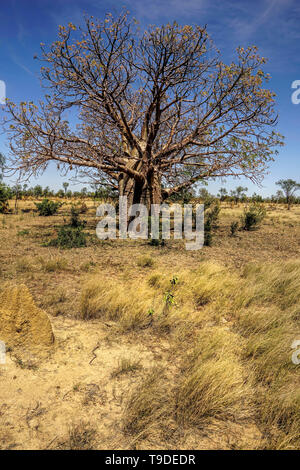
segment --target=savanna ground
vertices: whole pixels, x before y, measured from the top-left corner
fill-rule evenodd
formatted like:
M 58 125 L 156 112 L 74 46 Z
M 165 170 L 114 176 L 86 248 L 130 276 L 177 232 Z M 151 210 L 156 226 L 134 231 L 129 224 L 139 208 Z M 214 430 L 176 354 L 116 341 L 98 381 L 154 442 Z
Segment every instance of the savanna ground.
M 23 360 L 15 355 L 13 349 L 8 352 L 6 364 L 0 365 L 0 449 L 300 449 L 300 366 L 292 363 L 291 343 L 300 337 L 300 207 L 267 206 L 267 217 L 258 231 L 238 231 L 235 237 L 230 236 L 230 224 L 242 214 L 243 206 L 222 205 L 220 224 L 212 246 L 196 251 L 185 251 L 184 241 L 168 241 L 165 247 L 152 247 L 145 241 L 98 240 L 95 235 L 95 203 L 87 199 L 88 212 L 80 216 L 88 221 L 85 231 L 90 233 L 87 247 L 63 250 L 45 245 L 69 217 L 70 203 L 66 201 L 56 216 L 40 217 L 34 210 L 34 201 L 20 201 L 17 214 L 0 215 L 1 288 L 14 284 L 26 284 L 38 305 L 49 315 L 55 337 L 55 345 L 48 358 L 37 361 Z

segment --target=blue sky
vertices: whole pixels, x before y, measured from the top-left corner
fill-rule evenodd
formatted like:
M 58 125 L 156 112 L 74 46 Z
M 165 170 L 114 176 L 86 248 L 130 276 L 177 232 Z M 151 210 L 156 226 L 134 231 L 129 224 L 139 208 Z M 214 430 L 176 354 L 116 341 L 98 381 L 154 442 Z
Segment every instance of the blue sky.
M 222 185 L 230 189 L 240 184 L 248 186 L 250 194 L 254 192 L 265 195 L 275 193 L 278 188 L 274 183 L 280 178 L 292 178 L 300 181 L 300 160 L 299 156 L 300 130 L 300 105 L 292 104 L 291 97 L 292 92 L 291 85 L 294 80 L 300 80 L 300 2 L 296 0 L 151 0 L 145 2 L 138 0 L 118 1 L 108 0 L 7 0 L 1 2 L 0 17 L 0 80 L 6 81 L 7 97 L 13 101 L 36 100 L 42 96 L 39 75 L 40 63 L 32 58 L 40 52 L 40 43 L 49 43 L 56 39 L 58 25 L 70 22 L 80 25 L 84 13 L 102 17 L 108 12 L 118 13 L 124 5 L 140 22 L 142 27 L 152 24 L 161 24 L 175 20 L 181 24 L 194 23 L 207 26 L 208 30 L 217 46 L 222 52 L 223 60 L 227 61 L 232 60 L 236 46 L 258 45 L 261 56 L 269 58 L 265 70 L 271 74 L 270 86 L 277 94 L 277 109 L 279 113 L 278 131 L 285 135 L 285 145 L 270 168 L 261 188 L 243 179 L 211 182 L 208 189 L 215 194 Z M 67 178 L 58 176 L 55 167 L 51 165 L 38 180 L 40 184 L 58 189 Z M 7 153 L 4 134 L 0 138 L 0 152 Z M 30 184 L 38 184 L 32 178 Z M 81 186 L 70 185 L 75 189 Z

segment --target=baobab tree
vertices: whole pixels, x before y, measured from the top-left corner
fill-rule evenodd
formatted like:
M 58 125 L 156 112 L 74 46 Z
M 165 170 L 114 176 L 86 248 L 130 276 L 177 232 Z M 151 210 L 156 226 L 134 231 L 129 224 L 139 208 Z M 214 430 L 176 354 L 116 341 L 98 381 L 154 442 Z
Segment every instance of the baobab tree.
M 59 28 L 58 38 L 49 48 L 42 44 L 42 61 L 41 76 L 44 86 L 49 89 L 44 101 L 38 103 L 22 102 L 19 106 L 8 100 L 6 126 L 11 148 L 11 167 L 23 173 L 44 171 L 50 161 L 55 161 L 61 170 L 76 169 L 82 175 L 88 175 L 92 181 L 104 182 L 118 189 L 120 195 L 130 195 L 131 202 L 137 203 L 147 199 L 150 203 L 159 203 L 170 195 L 209 178 L 232 176 L 245 176 L 256 182 L 260 181 L 282 138 L 274 129 L 277 118 L 274 108 L 274 93 L 263 87 L 270 77 L 261 69 L 266 60 L 259 56 L 256 47 L 238 48 L 236 61 L 227 65 L 221 59 L 204 27 L 186 25 L 170 24 L 160 27 L 151 26 L 141 34 L 135 20 L 125 13 L 115 18 L 110 14 L 102 21 L 85 17 L 85 26 L 78 28 L 72 24 Z

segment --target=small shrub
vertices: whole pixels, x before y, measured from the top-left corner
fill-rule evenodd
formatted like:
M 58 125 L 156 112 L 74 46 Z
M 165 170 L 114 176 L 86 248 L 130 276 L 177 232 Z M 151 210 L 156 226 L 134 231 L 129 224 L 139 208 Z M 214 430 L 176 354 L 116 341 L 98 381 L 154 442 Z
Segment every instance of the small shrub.
M 211 205 L 209 209 L 206 213 L 206 219 L 210 221 L 211 225 L 211 228 L 214 230 L 218 228 L 219 217 L 220 211 L 220 205 L 217 203 L 212 206 Z
M 86 246 L 86 234 L 83 232 L 81 227 L 74 228 L 66 226 L 60 228 L 56 239 L 52 240 L 48 243 L 48 246 L 54 246 L 62 248 L 73 248 Z
M 256 204 L 252 204 L 248 209 L 246 208 L 242 217 L 242 227 L 243 229 L 248 231 L 253 230 L 259 227 L 260 224 L 265 217 L 266 215 L 266 210 L 262 205 Z
M 217 229 L 218 227 L 219 216 L 220 210 L 220 206 L 219 204 L 215 204 L 209 206 L 208 210 L 205 211 L 204 235 L 204 246 L 211 246 L 213 237 L 213 231 Z
M 71 209 L 71 213 L 70 226 L 74 228 L 78 228 L 79 227 L 83 228 L 86 224 L 86 221 L 81 221 L 79 218 L 79 216 L 80 210 L 78 209 L 74 206 L 72 206 Z
M 206 221 L 204 225 L 204 246 L 211 246 L 212 244 L 212 240 L 213 236 L 212 233 L 211 222 L 210 221 Z
M 57 213 L 58 210 L 62 203 L 49 200 L 45 198 L 41 203 L 35 203 L 38 212 L 40 216 L 51 216 Z
M 149 243 L 150 246 L 154 246 L 156 247 L 161 246 L 165 246 L 165 240 L 163 239 L 158 239 L 150 238 L 148 243 Z
M 29 233 L 30 233 L 28 229 L 23 229 L 25 230 L 21 230 L 17 232 L 17 236 L 20 236 L 29 235 Z
M 231 223 L 230 228 L 230 234 L 231 236 L 235 236 L 237 231 L 238 231 L 239 225 L 237 221 L 235 221 Z
M 216 202 L 215 198 L 212 195 L 208 194 L 203 198 L 204 209 L 205 211 L 215 204 Z
M 4 184 L 0 184 L 0 213 L 4 213 L 8 212 L 9 206 L 8 207 L 9 193 L 8 189 Z
M 175 203 L 177 202 L 181 202 L 184 204 L 189 204 L 193 197 L 193 193 L 187 190 L 188 189 L 183 189 L 178 192 L 171 195 L 169 198 L 170 201 Z

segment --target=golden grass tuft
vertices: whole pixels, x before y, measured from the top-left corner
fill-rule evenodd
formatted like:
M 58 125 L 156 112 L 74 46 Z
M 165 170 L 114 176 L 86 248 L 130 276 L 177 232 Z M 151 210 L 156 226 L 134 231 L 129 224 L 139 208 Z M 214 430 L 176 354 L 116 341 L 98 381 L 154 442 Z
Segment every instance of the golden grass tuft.
M 215 418 L 231 420 L 243 419 L 250 416 L 250 406 L 251 388 L 250 379 L 246 380 L 244 369 L 240 358 L 241 342 L 239 336 L 224 327 L 212 327 L 207 329 L 200 331 L 195 344 L 184 360 L 182 378 L 177 389 L 177 417 L 180 422 L 200 426 L 209 418 Z
M 68 430 L 68 434 L 65 440 L 60 441 L 57 446 L 59 450 L 91 450 L 94 448 L 96 436 L 96 430 L 88 423 L 84 421 L 80 421 L 79 423 L 74 423 L 70 425 Z
M 137 261 L 137 265 L 140 267 L 153 267 L 155 263 L 154 262 L 153 258 L 149 256 L 140 256 Z
M 102 276 L 98 276 L 90 279 L 84 286 L 81 297 L 80 308 L 80 318 L 87 320 L 95 318 L 101 318 L 105 320 L 117 321 L 124 330 L 136 329 L 145 326 L 149 321 L 149 313 L 156 308 L 157 299 L 154 293 L 146 288 L 146 283 L 139 283 L 139 287 L 133 283 L 131 286 L 129 282 L 122 282 L 111 279 L 109 280 Z
M 161 433 L 163 427 L 167 427 L 172 415 L 174 403 L 170 388 L 167 385 L 164 372 L 160 367 L 154 367 L 132 393 L 127 402 L 124 414 L 124 431 L 126 434 L 135 435 L 135 440 L 147 438 L 146 437 L 158 435 L 158 441 L 162 439 Z
M 180 270 L 175 273 L 157 272 L 150 275 L 147 280 L 134 279 L 125 283 L 115 280 L 98 287 L 93 280 L 86 289 L 81 308 L 91 311 L 101 311 L 104 316 L 128 325 L 141 327 L 146 320 L 146 313 L 154 306 L 152 327 L 157 327 L 156 332 L 163 331 L 173 332 L 172 338 L 175 355 L 182 353 L 180 375 L 176 388 L 168 390 L 168 400 L 176 404 L 176 411 L 169 409 L 169 417 L 185 426 L 201 426 L 211 419 L 228 420 L 243 420 L 258 415 L 265 429 L 276 426 L 283 442 L 295 442 L 296 437 L 290 435 L 289 429 L 295 430 L 300 423 L 300 412 L 299 393 L 294 390 L 300 386 L 296 367 L 291 360 L 291 343 L 297 337 L 299 316 L 297 312 L 297 294 L 300 290 L 300 263 L 290 263 L 267 266 L 250 265 L 245 267 L 241 277 L 213 263 L 200 263 L 200 267 L 192 271 Z M 148 420 L 143 425 L 143 406 L 154 411 L 145 412 L 145 416 L 165 414 L 164 405 L 156 400 L 157 378 L 155 373 L 149 383 L 153 390 L 145 399 L 144 387 L 136 391 L 130 406 L 137 409 L 129 428 L 137 433 L 149 426 Z M 171 294 L 172 303 L 166 304 L 167 293 Z

